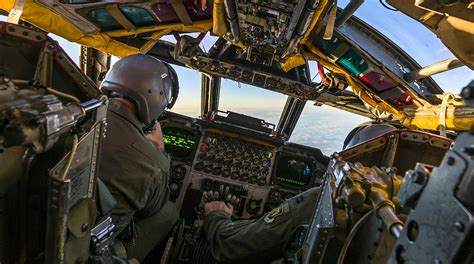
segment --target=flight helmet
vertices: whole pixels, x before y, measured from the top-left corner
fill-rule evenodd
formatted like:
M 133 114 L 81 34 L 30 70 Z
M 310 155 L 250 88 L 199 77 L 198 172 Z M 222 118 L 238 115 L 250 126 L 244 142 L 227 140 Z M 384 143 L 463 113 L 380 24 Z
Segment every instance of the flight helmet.
M 109 71 L 102 82 L 100 87 L 104 94 L 111 96 L 119 96 L 130 100 L 136 105 L 138 112 L 138 116 L 141 122 L 146 125 L 151 124 L 163 113 L 166 108 L 171 109 L 177 98 L 179 90 L 179 85 L 177 75 L 175 71 L 169 64 L 149 55 L 139 54 L 135 54 L 123 58 L 116 62 Z

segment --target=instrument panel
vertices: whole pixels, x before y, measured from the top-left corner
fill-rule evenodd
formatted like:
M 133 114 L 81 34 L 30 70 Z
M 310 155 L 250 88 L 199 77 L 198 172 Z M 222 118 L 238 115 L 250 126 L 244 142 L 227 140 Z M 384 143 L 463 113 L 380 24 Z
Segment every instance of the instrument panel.
M 253 142 L 237 137 L 221 131 L 214 132 L 210 129 L 205 131 L 199 146 L 193 169 L 197 171 L 201 171 L 225 178 L 229 178 L 236 181 L 245 182 L 252 185 L 267 186 L 270 182 L 270 172 L 273 161 L 274 151 L 273 147 L 271 146 Z
M 327 165 L 328 157 L 324 156 L 319 149 L 289 143 L 255 132 L 224 127 L 219 124 L 198 119 L 194 119 L 169 112 L 161 122 L 166 150 L 172 159 L 171 169 L 170 186 L 171 193 L 170 198 L 177 206 L 181 213 L 181 217 L 191 221 L 202 218 L 202 192 L 227 190 L 239 200 L 235 208 L 233 217 L 240 219 L 249 219 L 261 216 L 278 205 L 285 200 L 309 188 L 319 185 Z

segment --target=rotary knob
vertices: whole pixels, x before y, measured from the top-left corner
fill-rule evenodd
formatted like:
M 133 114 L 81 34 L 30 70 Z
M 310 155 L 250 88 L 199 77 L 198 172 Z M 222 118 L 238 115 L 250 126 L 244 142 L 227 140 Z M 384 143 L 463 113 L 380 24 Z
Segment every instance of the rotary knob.
M 207 164 L 206 166 L 205 164 L 203 171 L 207 173 L 211 173 L 213 169 L 213 168 L 212 164 Z
M 201 161 L 205 160 L 206 156 L 205 153 L 199 153 L 197 157 L 197 161 Z
M 265 178 L 259 178 L 257 181 L 257 183 L 259 186 L 263 186 L 267 184 L 265 183 L 267 183 Z
M 204 163 L 202 162 L 198 162 L 194 165 L 194 169 L 198 171 L 202 171 L 204 168 Z
M 233 171 L 230 176 L 231 176 L 231 179 L 235 180 L 239 179 L 240 175 L 238 171 Z
M 222 177 L 228 178 L 231 174 L 231 173 L 229 169 L 225 169 L 224 171 L 223 169 L 221 173 Z
M 186 173 L 186 169 L 184 167 L 180 166 L 175 166 L 171 168 L 171 178 L 177 181 L 182 181 L 185 177 Z
M 220 175 L 222 171 L 221 167 L 219 166 L 217 166 L 212 169 L 212 174 L 216 175 Z
M 258 165 L 262 164 L 261 163 L 261 159 L 258 157 L 254 157 L 253 160 L 253 164 Z
M 221 164 L 225 163 L 224 162 L 224 158 L 222 156 L 218 155 L 216 155 L 215 162 Z
M 170 190 L 172 193 L 176 193 L 179 189 L 179 185 L 176 183 L 171 183 L 169 186 Z
M 242 173 L 239 178 L 240 178 L 241 181 L 246 182 L 249 180 L 249 174 L 247 173 Z
M 260 199 L 258 200 L 254 199 L 250 199 L 247 204 L 246 206 L 246 210 L 250 215 L 254 215 L 258 213 L 260 211 L 261 205 L 262 200 Z
M 253 175 L 251 176 L 250 176 L 248 181 L 250 184 L 254 184 L 257 183 L 258 179 L 257 176 Z
M 277 190 L 272 190 L 270 194 L 269 201 L 269 202 L 273 204 L 277 204 L 281 203 L 283 196 L 281 192 Z
M 268 159 L 267 159 L 262 162 L 262 166 L 266 168 L 269 167 L 270 163 Z
M 205 160 L 210 162 L 214 162 L 215 160 L 215 156 L 211 153 L 207 153 L 205 157 Z

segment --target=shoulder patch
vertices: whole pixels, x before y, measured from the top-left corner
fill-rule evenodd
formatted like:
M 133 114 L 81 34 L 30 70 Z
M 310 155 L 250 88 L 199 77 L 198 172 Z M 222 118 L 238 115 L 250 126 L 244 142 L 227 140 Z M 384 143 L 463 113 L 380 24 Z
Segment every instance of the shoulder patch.
M 267 214 L 264 219 L 264 220 L 267 224 L 271 224 L 272 223 L 278 218 L 284 215 L 289 212 L 289 207 L 287 202 L 285 202 L 268 213 Z

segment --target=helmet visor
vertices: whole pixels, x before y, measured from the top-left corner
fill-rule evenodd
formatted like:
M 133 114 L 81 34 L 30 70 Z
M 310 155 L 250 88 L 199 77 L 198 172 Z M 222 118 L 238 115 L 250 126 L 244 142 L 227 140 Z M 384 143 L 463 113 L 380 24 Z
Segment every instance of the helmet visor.
M 164 86 L 163 93 L 164 91 L 164 96 L 167 102 L 166 106 L 168 107 L 171 101 L 172 97 L 172 91 L 173 87 L 172 82 L 168 81 Z
M 165 89 L 165 95 L 168 102 L 167 107 L 169 109 L 171 109 L 175 103 L 178 96 L 179 90 L 179 82 L 177 76 L 177 74 L 173 67 L 166 63 L 166 65 L 169 71 L 170 85 L 166 85 Z

